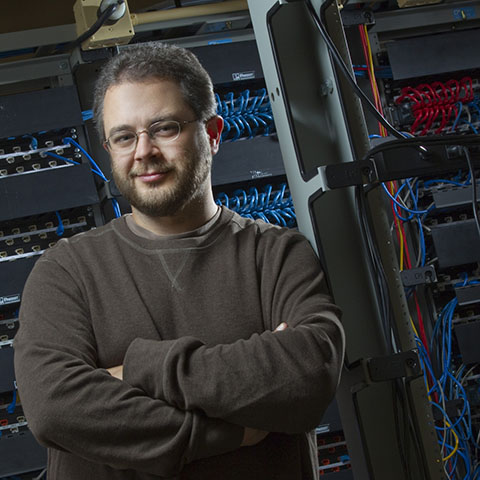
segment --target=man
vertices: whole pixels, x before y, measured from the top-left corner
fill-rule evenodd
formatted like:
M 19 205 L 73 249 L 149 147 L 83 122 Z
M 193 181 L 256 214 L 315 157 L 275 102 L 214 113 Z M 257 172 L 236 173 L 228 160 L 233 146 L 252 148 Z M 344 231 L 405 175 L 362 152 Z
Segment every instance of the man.
M 337 310 L 326 295 L 324 278 L 310 245 L 298 232 L 242 218 L 213 202 L 210 175 L 212 156 L 218 149 L 223 121 L 216 113 L 211 79 L 191 53 L 174 46 L 158 45 L 136 45 L 111 60 L 100 75 L 95 92 L 95 110 L 99 131 L 110 154 L 113 174 L 119 189 L 132 206 L 132 213 L 98 229 L 61 241 L 40 258 L 25 287 L 15 351 L 16 372 L 22 401 L 33 434 L 49 449 L 48 480 L 122 479 L 303 480 L 317 478 L 315 442 L 311 430 L 318 424 L 335 391 L 343 358 L 344 341 Z

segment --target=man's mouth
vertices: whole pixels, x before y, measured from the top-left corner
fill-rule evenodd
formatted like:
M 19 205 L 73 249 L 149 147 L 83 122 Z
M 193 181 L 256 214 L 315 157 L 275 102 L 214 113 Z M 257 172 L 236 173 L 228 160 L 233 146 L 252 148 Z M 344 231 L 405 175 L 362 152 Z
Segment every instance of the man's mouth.
M 132 176 L 138 178 L 142 181 L 147 183 L 154 182 L 158 181 L 164 178 L 169 172 L 167 171 L 156 171 L 152 172 L 149 172 L 137 173 Z

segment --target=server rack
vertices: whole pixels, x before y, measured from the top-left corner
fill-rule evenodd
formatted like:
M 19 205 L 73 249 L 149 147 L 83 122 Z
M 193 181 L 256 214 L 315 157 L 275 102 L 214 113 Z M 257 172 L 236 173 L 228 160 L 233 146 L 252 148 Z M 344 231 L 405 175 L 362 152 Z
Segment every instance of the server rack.
M 83 127 L 82 114 L 67 56 L 57 56 L 52 58 L 13 62 L 0 67 L 0 117 L 0 350 L 0 477 L 25 474 L 25 478 L 40 478 L 46 463 L 46 450 L 38 444 L 29 430 L 15 382 L 13 363 L 13 341 L 18 328 L 18 315 L 24 285 L 31 270 L 41 254 L 61 239 L 103 224 L 97 189 L 89 162 L 84 159 L 81 150 L 87 143 Z
M 276 93 L 274 109 L 285 166 L 295 202 L 300 227 L 314 243 L 324 261 L 334 296 L 345 312 L 344 320 L 347 336 L 347 364 L 337 396 L 355 478 L 474 478 L 478 475 L 477 446 L 476 356 L 470 351 L 476 337 L 476 287 L 478 268 L 479 239 L 472 212 L 472 188 L 467 181 L 478 166 L 476 138 L 467 135 L 476 130 L 476 90 L 477 52 L 472 52 L 472 40 L 479 37 L 475 5 L 454 3 L 401 10 L 360 2 L 340 10 L 330 2 L 264 2 L 248 2 L 270 93 Z M 357 79 L 389 121 L 413 139 L 393 142 L 370 116 L 365 123 L 362 108 L 326 44 L 325 31 Z M 361 54 L 364 40 L 364 50 L 373 52 L 373 66 Z M 414 261 L 405 260 L 407 243 Z M 444 385 L 447 374 L 455 377 L 451 385 Z M 428 143 L 428 135 L 446 135 Z M 377 91 L 370 91 L 369 84 L 378 84 Z M 302 61 L 294 55 L 306 51 Z M 468 54 L 459 58 L 458 48 Z M 368 72 L 370 82 L 361 82 Z M 409 192 L 413 180 L 416 191 Z M 464 106 L 450 107 L 456 101 Z M 444 410 L 437 402 L 444 400 Z

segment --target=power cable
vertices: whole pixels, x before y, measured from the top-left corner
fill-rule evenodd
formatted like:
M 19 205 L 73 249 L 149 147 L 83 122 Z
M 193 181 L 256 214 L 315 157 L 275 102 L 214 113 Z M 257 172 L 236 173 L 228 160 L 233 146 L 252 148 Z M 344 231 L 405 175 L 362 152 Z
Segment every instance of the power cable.
M 477 135 L 453 135 L 443 136 L 437 135 L 439 136 L 432 136 L 419 138 L 415 137 L 411 138 L 404 138 L 401 140 L 394 140 L 385 142 L 370 149 L 362 158 L 363 161 L 367 160 L 374 155 L 383 151 L 399 148 L 416 148 L 424 146 L 431 146 L 448 145 L 453 146 L 457 145 L 461 146 L 478 145 L 479 140 Z
M 327 8 L 332 4 L 333 0 L 328 0 L 324 2 L 320 10 L 321 17 L 319 19 L 311 0 L 306 2 L 313 19 L 331 54 L 353 90 L 381 124 L 393 135 L 403 141 L 390 142 L 372 149 L 364 156 L 364 161 L 376 153 L 393 148 L 409 146 L 415 148 L 424 154 L 429 154 L 425 148 L 426 142 L 424 138 L 420 141 L 414 140 L 405 145 L 404 136 L 391 125 L 375 107 L 370 100 L 358 86 L 326 30 L 325 13 Z M 376 288 L 378 293 L 379 302 L 383 316 L 382 321 L 384 330 L 387 336 L 386 340 L 391 344 L 391 326 L 389 317 L 385 317 L 385 313 L 389 312 L 389 296 L 388 289 L 381 259 L 374 243 L 368 222 L 368 215 L 366 211 L 366 203 L 365 192 L 362 186 L 357 186 L 356 191 L 357 206 L 361 222 L 362 232 L 370 253 L 370 262 L 377 278 Z M 413 407 L 408 400 L 406 393 L 406 387 L 403 382 L 398 381 L 395 388 L 396 392 L 394 406 L 396 412 L 395 417 L 395 423 L 400 450 L 400 459 L 405 473 L 410 479 L 411 473 L 405 453 L 406 439 L 402 442 L 399 437 L 399 419 L 397 406 L 399 401 L 404 415 L 404 419 L 408 419 L 408 426 L 418 456 L 421 443 L 418 430 L 412 419 L 411 412 Z M 475 177 L 472 177 L 473 187 L 473 195 L 474 212 L 477 228 L 480 235 L 480 224 L 477 205 Z M 452 135 L 446 142 L 444 137 L 427 143 L 432 145 L 456 145 Z M 478 138 L 462 138 L 460 145 L 466 145 L 470 143 L 478 143 Z M 428 470 L 423 458 L 419 456 L 420 466 L 428 477 Z M 465 151 L 472 176 L 474 173 L 468 151 Z M 470 468 L 466 461 L 467 474 L 465 478 L 469 478 Z
M 125 0 L 117 0 L 117 3 L 109 5 L 99 16 L 95 23 L 86 31 L 82 34 L 75 40 L 63 46 L 60 50 L 64 51 L 68 51 L 82 44 L 86 40 L 96 33 L 108 20 L 121 4 L 125 3 Z

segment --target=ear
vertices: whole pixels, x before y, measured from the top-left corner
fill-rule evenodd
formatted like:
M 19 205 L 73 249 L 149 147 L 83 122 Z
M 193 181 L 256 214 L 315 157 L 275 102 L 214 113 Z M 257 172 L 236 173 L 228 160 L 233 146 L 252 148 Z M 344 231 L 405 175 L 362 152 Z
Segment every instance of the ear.
M 224 123 L 223 118 L 217 115 L 209 119 L 206 123 L 206 128 L 211 148 L 212 156 L 218 152 L 221 134 L 223 129 Z

